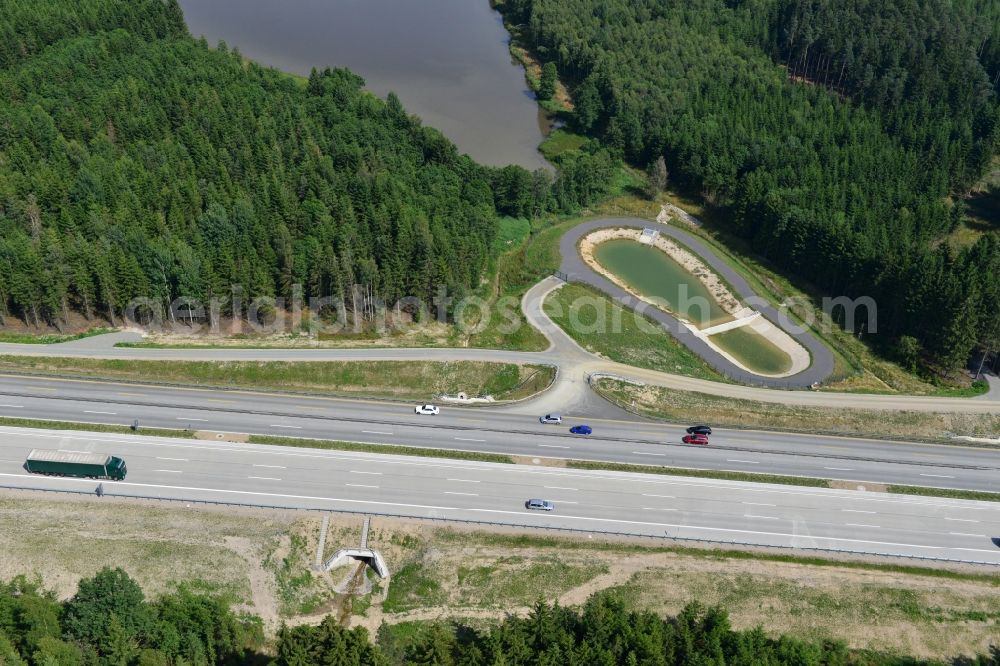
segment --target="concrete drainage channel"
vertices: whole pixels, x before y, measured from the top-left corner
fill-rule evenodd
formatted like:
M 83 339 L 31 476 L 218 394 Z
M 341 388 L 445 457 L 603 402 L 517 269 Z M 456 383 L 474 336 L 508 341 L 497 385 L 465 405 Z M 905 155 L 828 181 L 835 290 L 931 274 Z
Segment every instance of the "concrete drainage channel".
M 368 548 L 368 536 L 371 520 L 371 516 L 365 516 L 363 524 L 359 548 L 341 548 L 325 561 L 320 564 L 320 570 L 326 572 L 353 561 L 362 562 L 373 569 L 382 579 L 389 578 L 389 569 L 382 555 L 376 550 Z M 325 514 L 317 552 L 317 562 L 321 561 L 324 550 L 329 522 L 329 514 Z

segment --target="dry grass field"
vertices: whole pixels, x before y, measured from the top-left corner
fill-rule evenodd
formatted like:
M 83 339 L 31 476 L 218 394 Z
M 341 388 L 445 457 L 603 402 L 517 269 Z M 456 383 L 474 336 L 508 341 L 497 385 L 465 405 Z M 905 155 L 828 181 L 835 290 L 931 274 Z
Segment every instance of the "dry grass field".
M 312 571 L 322 518 L 318 513 L 245 510 L 21 493 L 0 495 L 0 579 L 20 574 L 37 575 L 62 598 L 72 595 L 79 580 L 105 566 L 123 566 L 151 596 L 184 584 L 228 596 L 237 606 L 261 615 L 272 632 L 281 623 L 314 622 L 327 613 L 335 613 L 346 623 L 376 630 L 382 625 L 448 619 L 482 626 L 512 613 L 524 613 L 539 597 L 570 605 L 582 603 L 591 593 L 614 587 L 621 590 L 630 604 L 670 615 L 692 599 L 728 608 L 735 628 L 761 626 L 769 633 L 844 640 L 854 647 L 886 650 L 928 657 L 970 654 L 1000 640 L 1000 577 L 993 572 L 914 570 L 883 564 L 802 560 L 765 554 L 669 547 L 642 542 L 556 537 L 514 531 L 490 532 L 446 528 L 426 522 L 374 519 L 369 544 L 383 553 L 393 574 L 387 582 L 362 575 L 361 596 L 343 595 L 348 580 L 359 580 L 353 565 L 322 574 Z M 358 541 L 362 517 L 332 515 L 324 556 Z

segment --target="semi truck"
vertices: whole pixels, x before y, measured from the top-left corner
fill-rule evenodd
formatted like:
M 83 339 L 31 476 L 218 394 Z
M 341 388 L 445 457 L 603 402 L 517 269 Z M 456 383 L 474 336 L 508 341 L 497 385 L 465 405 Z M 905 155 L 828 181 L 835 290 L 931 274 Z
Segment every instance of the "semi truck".
M 25 466 L 28 472 L 48 475 L 121 480 L 125 478 L 127 470 L 124 460 L 120 457 L 97 453 L 33 449 L 28 456 Z

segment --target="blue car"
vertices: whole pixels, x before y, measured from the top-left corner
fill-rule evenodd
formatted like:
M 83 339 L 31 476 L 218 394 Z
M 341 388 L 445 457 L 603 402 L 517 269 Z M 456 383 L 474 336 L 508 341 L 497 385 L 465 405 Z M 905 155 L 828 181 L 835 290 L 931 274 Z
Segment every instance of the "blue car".
M 592 428 L 588 425 L 578 425 L 570 428 L 570 433 L 574 434 L 583 435 L 588 435 L 592 434 Z

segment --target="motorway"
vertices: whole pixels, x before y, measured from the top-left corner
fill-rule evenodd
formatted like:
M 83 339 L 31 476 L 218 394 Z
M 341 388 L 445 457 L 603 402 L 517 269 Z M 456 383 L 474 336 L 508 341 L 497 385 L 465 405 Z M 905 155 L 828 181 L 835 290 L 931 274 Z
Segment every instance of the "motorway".
M 759 545 L 902 555 L 1000 564 L 1000 551 L 993 539 L 1000 534 L 1000 504 L 700 479 L 456 461 L 139 436 L 2 428 L 0 439 L 0 487 L 95 491 L 98 481 L 47 477 L 26 473 L 21 466 L 32 447 L 110 453 L 125 457 L 129 472 L 124 482 L 103 481 L 106 495 L 160 497 L 192 501 L 204 500 L 319 510 L 332 510 L 465 520 L 742 543 Z M 555 501 L 555 512 L 528 512 L 522 504 L 533 496 Z
M 901 484 L 995 491 L 1000 470 L 1000 451 L 992 449 L 743 430 L 716 431 L 708 448 L 681 444 L 682 427 L 640 420 L 600 401 L 579 412 L 565 412 L 563 426 L 541 425 L 531 403 L 499 408 L 442 407 L 440 416 L 416 416 L 412 404 L 293 395 L 0 375 L 0 416 L 128 425 L 138 418 L 141 426 L 327 439 L 497 453 L 532 458 L 564 458 L 839 479 L 848 481 Z M 593 426 L 594 434 L 588 437 L 571 436 L 569 426 L 584 422 Z

